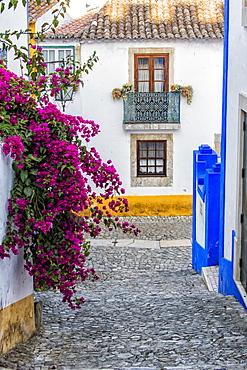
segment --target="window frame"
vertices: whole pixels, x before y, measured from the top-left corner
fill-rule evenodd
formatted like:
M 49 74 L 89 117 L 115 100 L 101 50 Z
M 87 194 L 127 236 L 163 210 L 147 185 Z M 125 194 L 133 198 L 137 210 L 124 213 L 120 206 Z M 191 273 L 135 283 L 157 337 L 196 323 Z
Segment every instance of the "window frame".
M 137 93 L 138 91 L 138 84 L 139 80 L 138 75 L 138 71 L 140 70 L 138 67 L 138 59 L 143 58 L 149 58 L 149 91 L 147 92 L 154 92 L 154 89 L 155 81 L 159 82 L 160 81 L 164 81 L 164 90 L 162 91 L 169 91 L 169 53 L 137 53 L 139 54 L 134 54 L 134 89 Z M 154 59 L 157 58 L 164 58 L 165 60 L 165 69 L 164 67 L 165 75 L 165 79 L 163 80 L 155 80 L 154 77 L 154 71 L 156 70 L 160 70 L 154 68 Z
M 54 70 L 60 67 L 59 62 L 63 60 L 61 59 L 60 61 L 58 57 L 59 53 L 59 50 L 69 50 L 67 49 L 71 50 L 71 55 L 74 61 L 75 59 L 75 46 L 68 46 L 60 45 L 62 46 L 56 45 L 57 46 L 51 45 L 47 45 L 43 46 L 42 44 L 42 48 L 45 52 L 45 50 L 54 50 L 55 52 L 55 63 L 54 61 L 55 66 Z M 45 60 L 46 63 L 51 64 L 52 62 L 48 60 L 48 61 Z M 47 69 L 47 73 L 49 73 L 51 72 Z M 51 71 L 52 74 L 53 71 Z
M 242 26 L 247 27 L 247 0 L 242 0 Z
M 167 175 L 167 140 L 137 140 L 137 177 L 166 177 Z M 148 152 L 149 150 L 147 148 L 147 156 L 142 158 L 140 154 L 141 150 L 140 145 L 142 143 L 163 143 L 164 145 L 162 152 L 163 150 L 163 156 L 158 158 L 157 153 L 157 149 L 155 144 L 154 152 L 155 150 L 155 155 L 154 157 L 150 157 L 148 156 Z M 140 172 L 140 166 L 141 168 L 140 162 L 142 159 L 147 160 L 151 159 L 155 161 L 155 164 L 151 166 L 147 164 L 147 172 Z M 155 173 L 148 173 L 148 168 L 150 167 L 154 167 L 156 171 L 159 166 L 157 166 L 156 161 L 161 159 L 164 161 L 163 164 L 163 172 L 161 173 L 153 172 Z

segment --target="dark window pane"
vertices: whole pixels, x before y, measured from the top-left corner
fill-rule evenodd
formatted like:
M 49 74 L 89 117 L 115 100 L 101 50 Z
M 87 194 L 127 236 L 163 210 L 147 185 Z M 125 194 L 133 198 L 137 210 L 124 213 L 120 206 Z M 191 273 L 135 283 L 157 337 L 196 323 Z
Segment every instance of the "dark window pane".
M 145 142 L 140 142 L 139 145 L 140 149 L 147 149 L 147 143 Z
M 164 68 L 165 66 L 165 58 L 159 57 L 161 58 L 155 57 L 154 60 L 154 67 L 155 69 Z
M 145 157 L 146 159 L 147 155 L 147 151 L 141 150 L 140 153 L 140 158 L 141 158 Z
M 156 148 L 159 149 L 164 149 L 164 143 L 162 142 L 157 142 L 156 144 Z
M 149 141 L 148 146 L 149 151 L 151 149 L 155 149 L 155 142 L 150 142 Z
M 149 157 L 154 158 L 155 156 L 155 151 L 150 151 L 149 149 L 148 156 Z
M 163 158 L 164 154 L 164 151 L 156 151 L 156 157 L 159 158 Z

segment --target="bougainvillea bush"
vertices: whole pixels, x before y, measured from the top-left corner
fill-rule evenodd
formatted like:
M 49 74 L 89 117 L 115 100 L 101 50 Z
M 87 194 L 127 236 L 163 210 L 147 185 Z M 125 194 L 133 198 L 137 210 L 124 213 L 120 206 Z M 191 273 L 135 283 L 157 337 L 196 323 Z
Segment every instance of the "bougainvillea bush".
M 10 155 L 13 160 L 13 168 L 15 172 L 15 180 L 8 207 L 9 212 L 6 235 L 0 247 L 0 258 L 9 257 L 11 252 L 17 255 L 20 248 L 24 248 L 27 271 L 33 276 L 36 289 L 59 289 L 63 295 L 63 301 L 68 303 L 71 308 L 78 308 L 84 299 L 76 297 L 76 283 L 90 277 L 97 279 L 95 270 L 85 268 L 85 261 L 89 254 L 90 245 L 85 239 L 86 232 L 93 237 L 100 233 L 100 221 L 104 221 L 109 228 L 120 227 L 126 232 L 131 230 L 137 233 L 133 225 L 119 222 L 118 218 L 110 213 L 128 211 L 127 201 L 121 196 L 124 192 L 120 179 L 111 161 L 103 163 L 96 149 L 88 147 L 90 139 L 98 133 L 100 127 L 92 121 L 87 121 L 82 118 L 64 114 L 45 97 L 38 103 L 34 96 L 37 85 L 17 76 L 6 69 L 4 63 L 0 60 L 0 134 L 3 145 L 2 149 L 5 155 Z M 90 181 L 100 190 L 98 196 L 91 188 Z M 87 211 L 87 216 L 79 216 L 79 213 Z M 107 201 L 107 207 L 101 203 Z

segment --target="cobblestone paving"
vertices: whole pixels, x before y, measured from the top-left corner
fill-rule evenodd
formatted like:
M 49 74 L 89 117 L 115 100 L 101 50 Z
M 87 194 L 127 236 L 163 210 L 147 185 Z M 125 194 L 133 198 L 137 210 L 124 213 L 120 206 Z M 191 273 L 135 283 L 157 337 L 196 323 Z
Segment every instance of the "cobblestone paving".
M 138 236 L 133 238 L 139 239 L 146 240 L 163 240 L 182 239 L 191 238 L 191 216 L 178 216 L 174 217 L 160 216 L 155 216 L 139 217 L 134 216 L 130 217 L 120 217 L 120 221 L 124 221 L 123 220 L 135 225 L 141 232 Z M 122 232 L 118 230 L 111 232 L 101 224 L 102 231 L 98 239 L 112 238 L 116 236 L 121 239 L 130 237 L 129 235 Z
M 67 370 L 107 369 L 122 370 L 154 370 L 158 369 L 171 370 L 196 370 L 200 369 L 231 370 L 247 370 L 247 313 L 233 297 L 224 297 L 216 293 L 208 292 L 200 276 L 191 269 L 191 247 L 182 245 L 185 241 L 177 242 L 177 246 L 168 246 L 151 239 L 148 244 L 147 240 L 132 243 L 127 240 L 121 240 L 114 246 L 111 240 L 98 240 L 93 243 L 90 264 L 96 268 L 101 278 L 98 282 L 89 282 L 78 286 L 78 291 L 86 298 L 86 302 L 80 310 L 73 311 L 60 302 L 60 294 L 49 292 L 36 294 L 38 300 L 42 300 L 44 304 L 44 324 L 40 332 L 27 343 L 20 345 L 0 359 L 0 368 L 22 370 L 48 370 L 52 369 Z M 187 238 L 191 235 L 188 229 Z

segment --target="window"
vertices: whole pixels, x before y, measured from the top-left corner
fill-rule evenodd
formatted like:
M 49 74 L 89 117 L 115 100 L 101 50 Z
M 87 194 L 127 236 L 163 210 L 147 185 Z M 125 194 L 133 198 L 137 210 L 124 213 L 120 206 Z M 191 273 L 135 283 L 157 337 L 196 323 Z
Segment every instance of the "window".
M 7 51 L 0 48 L 0 59 L 2 60 L 4 60 L 2 59 L 7 60 Z
M 137 141 L 137 176 L 166 176 L 166 141 Z
M 134 75 L 135 83 L 135 91 L 142 92 L 161 92 L 169 90 L 169 54 L 135 54 L 135 66 L 134 70 L 135 76 Z
M 157 134 L 153 133 L 147 133 L 143 134 L 139 133 L 130 135 L 130 160 L 131 182 L 131 187 L 165 187 L 172 186 L 173 180 L 173 133 L 168 134 L 162 133 Z
M 242 5 L 242 26 L 245 26 L 246 28 L 247 24 L 247 0 L 243 0 Z
M 63 67 L 63 62 L 66 62 L 68 56 L 70 56 L 74 59 L 74 47 L 48 47 L 42 46 L 43 51 L 44 59 L 47 64 L 47 73 L 51 73 L 54 72 L 56 68 Z

